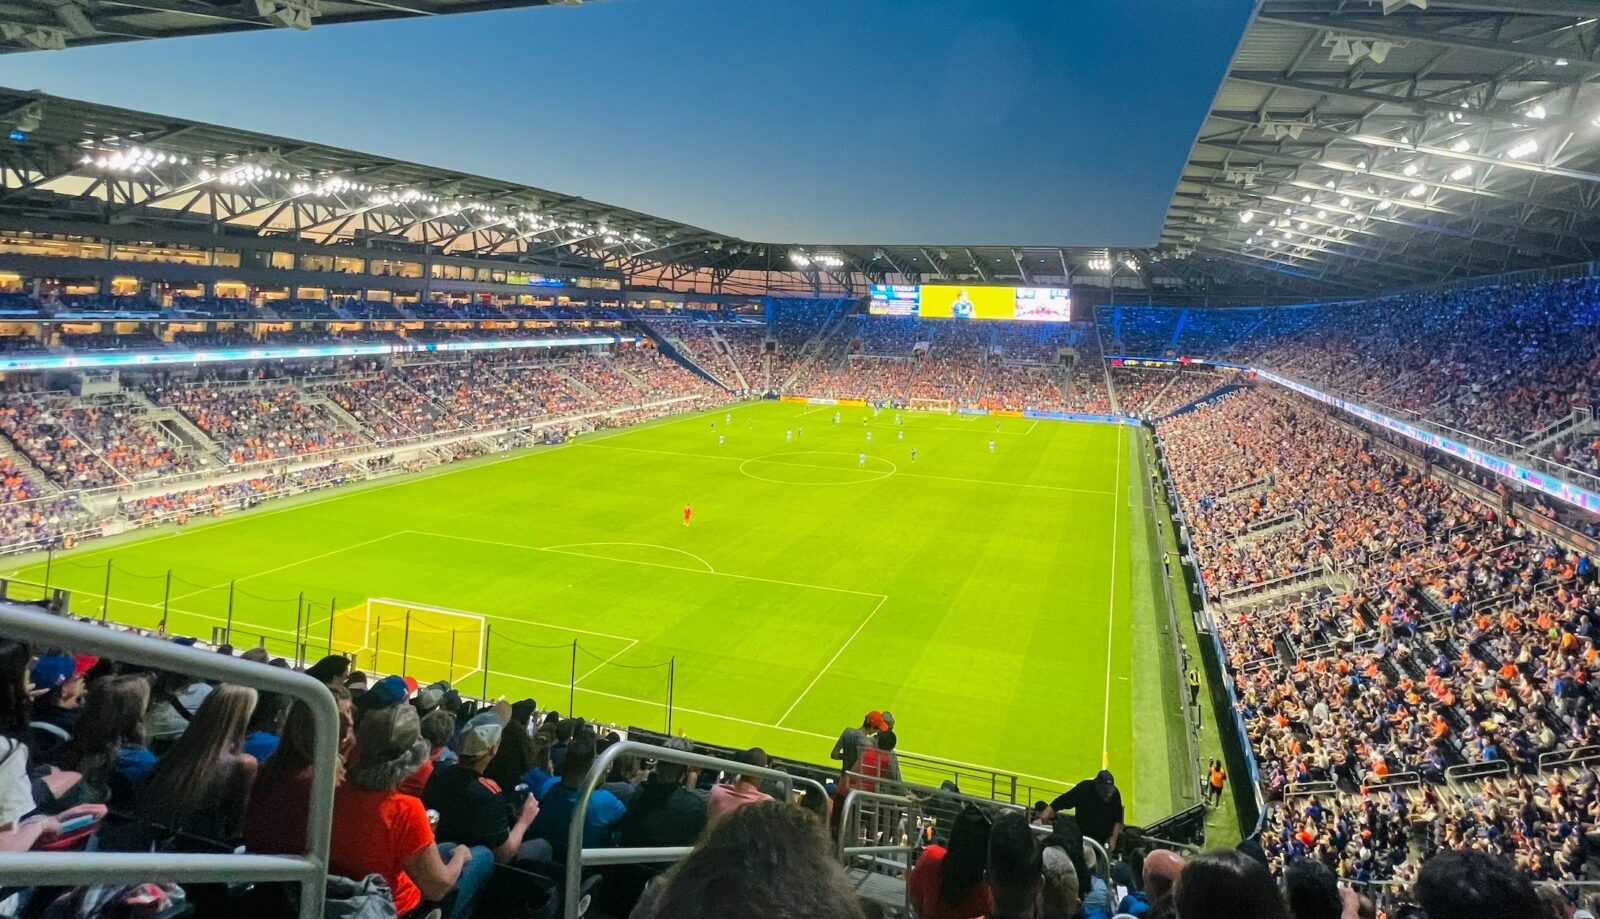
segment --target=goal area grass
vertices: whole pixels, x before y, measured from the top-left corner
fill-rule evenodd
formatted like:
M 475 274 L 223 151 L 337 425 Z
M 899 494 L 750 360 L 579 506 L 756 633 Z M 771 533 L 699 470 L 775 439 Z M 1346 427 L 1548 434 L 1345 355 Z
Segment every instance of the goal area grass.
M 50 584 L 72 590 L 72 611 L 118 621 L 204 637 L 231 620 L 233 642 L 288 656 L 298 636 L 311 658 L 333 648 L 355 654 L 357 668 L 453 679 L 465 693 L 524 698 L 595 720 L 662 730 L 666 725 L 700 739 L 824 763 L 838 733 L 872 709 L 892 711 L 902 753 L 1018 775 L 1026 796 L 1048 797 L 1106 765 L 1117 773 L 1133 823 L 1159 819 L 1191 802 L 1178 687 L 1150 527 L 1141 431 L 1127 426 L 766 402 L 734 406 L 338 490 L 54 555 Z M 40 583 L 46 563 L 38 555 L 13 562 L 12 576 Z

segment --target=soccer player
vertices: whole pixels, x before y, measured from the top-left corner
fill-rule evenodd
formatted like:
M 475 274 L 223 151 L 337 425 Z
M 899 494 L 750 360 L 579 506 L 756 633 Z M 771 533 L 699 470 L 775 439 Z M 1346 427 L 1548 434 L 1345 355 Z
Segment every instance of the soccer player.
M 866 463 L 866 456 L 864 452 L 863 452 L 858 455 L 858 466 L 864 467 Z
M 895 416 L 895 423 L 898 425 L 903 425 L 903 420 L 900 414 L 898 412 Z
M 715 432 L 716 426 L 714 419 L 710 423 L 710 429 Z
M 996 443 L 992 438 L 988 443 L 989 452 L 992 454 L 995 452 Z
M 897 439 L 902 442 L 904 438 L 904 432 L 902 430 L 897 432 Z
M 792 442 L 793 436 L 793 430 L 786 430 L 786 442 Z
M 836 411 L 833 417 L 833 424 L 839 424 L 841 420 L 841 412 Z
M 725 413 L 725 423 L 731 424 L 731 413 Z
M 683 510 L 683 525 L 687 527 L 690 525 L 692 514 L 692 507 L 686 504 Z
M 725 435 L 719 435 L 718 440 L 718 445 L 723 445 L 725 442 Z
M 797 430 L 797 436 L 803 436 L 803 427 L 798 427 Z
M 917 457 L 917 450 L 913 447 L 910 452 L 911 460 L 915 464 Z
M 866 440 L 870 443 L 872 439 L 872 433 L 869 429 L 866 433 Z
M 1001 424 L 998 420 L 995 425 L 995 431 L 998 432 L 1001 430 Z

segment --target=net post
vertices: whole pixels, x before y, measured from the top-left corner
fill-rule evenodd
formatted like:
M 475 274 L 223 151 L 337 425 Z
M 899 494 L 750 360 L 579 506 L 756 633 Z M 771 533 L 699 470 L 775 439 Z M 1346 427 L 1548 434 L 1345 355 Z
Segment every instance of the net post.
M 569 703 L 568 718 L 574 717 L 573 713 L 575 708 L 575 689 L 578 642 L 575 638 L 572 642 L 571 658 L 571 662 L 569 674 Z
M 484 629 L 483 668 L 483 674 L 481 698 L 488 700 L 489 653 L 491 645 L 492 626 L 486 622 Z
M 337 597 L 330 598 L 330 616 L 327 646 L 329 655 L 334 654 L 335 617 L 337 610 Z
M 231 643 L 231 637 L 234 609 L 236 580 L 230 580 L 228 593 L 225 625 L 227 640 Z M 264 635 L 262 645 L 264 648 Z
M 112 572 L 114 559 L 108 559 L 106 565 L 106 570 L 105 583 L 102 601 L 102 609 L 101 622 L 107 621 L 109 606 L 109 595 L 111 587 Z
M 372 629 L 371 633 L 372 641 L 372 671 L 379 671 L 379 647 L 382 633 L 381 626 L 381 613 L 376 627 Z
M 672 721 L 675 684 L 675 654 L 669 660 L 669 677 L 666 701 L 666 733 L 670 738 L 672 730 Z
M 44 576 L 44 592 L 48 598 L 52 572 L 54 548 L 53 544 L 47 546 L 47 553 L 46 566 Z
M 454 678 L 454 658 L 456 651 L 456 646 L 457 630 L 451 630 L 450 635 L 450 649 L 449 660 L 447 664 L 447 681 L 453 682 Z
M 294 653 L 297 664 L 304 666 L 304 660 L 302 638 L 302 623 L 304 616 L 304 591 L 297 595 L 297 615 L 293 641 Z
M 403 637 L 402 658 L 400 671 L 400 675 L 404 676 L 408 668 L 409 641 L 410 631 L 411 611 L 407 609 L 405 615 Z
M 171 567 L 166 572 L 162 610 L 162 614 L 158 631 L 165 633 L 170 609 L 170 596 L 173 573 Z

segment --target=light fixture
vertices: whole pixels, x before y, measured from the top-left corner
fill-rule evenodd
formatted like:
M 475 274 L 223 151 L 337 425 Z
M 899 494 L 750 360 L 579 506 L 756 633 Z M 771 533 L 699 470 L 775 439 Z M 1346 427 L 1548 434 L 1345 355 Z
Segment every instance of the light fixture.
M 1417 175 L 1420 170 L 1418 166 L 1414 163 L 1407 163 L 1402 172 L 1408 177 L 1413 177 Z
M 1530 138 L 1512 147 L 1506 154 L 1507 157 L 1513 159 L 1522 159 L 1538 151 L 1538 142 L 1534 139 Z
M 1420 197 L 1426 194 L 1427 190 L 1426 184 L 1418 183 L 1412 187 L 1409 191 L 1410 196 L 1415 197 Z
M 1470 142 L 1465 139 L 1460 139 L 1453 144 L 1450 149 L 1454 152 L 1459 153 L 1466 153 L 1471 147 Z
M 1348 208 L 1352 205 L 1352 200 L 1349 196 L 1340 197 L 1339 204 L 1341 208 Z
M 1462 165 L 1450 173 L 1450 178 L 1455 181 L 1461 181 L 1471 176 L 1473 169 L 1471 165 Z
M 1254 211 L 1249 211 L 1247 210 L 1240 215 L 1240 222 L 1246 224 L 1250 223 L 1254 219 L 1255 215 Z
M 1527 115 L 1533 119 L 1542 120 L 1546 118 L 1548 113 L 1543 104 L 1536 104 L 1527 111 Z

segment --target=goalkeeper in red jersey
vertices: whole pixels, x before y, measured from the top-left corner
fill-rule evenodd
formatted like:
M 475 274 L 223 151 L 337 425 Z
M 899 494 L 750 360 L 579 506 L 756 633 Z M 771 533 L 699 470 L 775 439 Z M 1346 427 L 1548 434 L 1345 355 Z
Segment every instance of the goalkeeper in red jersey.
M 683 523 L 685 527 L 690 526 L 692 515 L 692 507 L 686 504 L 683 510 Z

